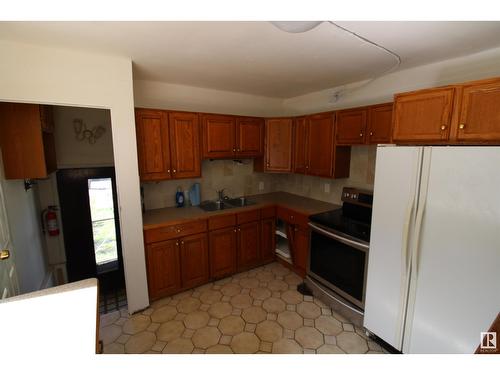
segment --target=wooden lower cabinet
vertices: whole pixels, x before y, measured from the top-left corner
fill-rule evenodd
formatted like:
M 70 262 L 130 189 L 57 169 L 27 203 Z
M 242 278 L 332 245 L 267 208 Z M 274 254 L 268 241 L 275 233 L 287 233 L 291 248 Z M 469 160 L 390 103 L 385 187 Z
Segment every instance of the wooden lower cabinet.
M 147 258 L 148 282 L 150 300 L 157 299 L 176 292 L 181 289 L 180 258 L 180 251 L 179 240 L 169 240 L 148 244 L 146 248 Z
M 275 218 L 270 218 L 261 220 L 261 262 L 269 262 L 274 260 L 275 250 L 276 246 L 275 245 Z
M 206 233 L 189 236 L 180 239 L 181 257 L 181 272 L 182 288 L 189 288 L 208 282 L 210 277 L 209 268 L 209 263 L 208 242 Z
M 238 271 L 249 268 L 260 263 L 260 224 L 259 220 L 254 222 L 247 223 L 239 226 L 237 231 L 238 237 L 238 246 L 237 269 Z
M 294 225 L 293 232 L 293 242 L 292 246 L 294 253 L 294 267 L 300 272 L 297 272 L 303 276 L 306 272 L 309 250 L 309 232 L 308 228 L 298 225 Z
M 221 278 L 236 272 L 237 250 L 237 230 L 234 226 L 217 230 L 214 230 L 209 233 L 209 239 L 210 269 L 212 278 Z

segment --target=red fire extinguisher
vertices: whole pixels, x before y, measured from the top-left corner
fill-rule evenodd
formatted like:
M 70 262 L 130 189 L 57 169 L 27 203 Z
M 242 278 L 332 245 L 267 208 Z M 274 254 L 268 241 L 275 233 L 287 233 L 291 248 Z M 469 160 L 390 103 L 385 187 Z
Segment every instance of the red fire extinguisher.
M 43 228 L 44 234 L 46 230 L 48 234 L 50 235 L 48 236 L 58 236 L 60 232 L 58 225 L 57 216 L 56 211 L 58 210 L 57 206 L 48 206 L 48 208 L 42 211 L 42 218 Z

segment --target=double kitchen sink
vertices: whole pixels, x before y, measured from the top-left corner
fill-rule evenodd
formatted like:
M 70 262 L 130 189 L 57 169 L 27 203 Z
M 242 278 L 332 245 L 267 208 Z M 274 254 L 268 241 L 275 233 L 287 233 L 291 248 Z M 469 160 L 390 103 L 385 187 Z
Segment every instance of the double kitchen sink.
M 250 201 L 245 197 L 238 197 L 240 198 L 226 199 L 222 199 L 211 201 L 206 201 L 201 203 L 199 207 L 206 211 L 215 211 L 233 208 L 243 207 L 255 204 L 255 202 Z

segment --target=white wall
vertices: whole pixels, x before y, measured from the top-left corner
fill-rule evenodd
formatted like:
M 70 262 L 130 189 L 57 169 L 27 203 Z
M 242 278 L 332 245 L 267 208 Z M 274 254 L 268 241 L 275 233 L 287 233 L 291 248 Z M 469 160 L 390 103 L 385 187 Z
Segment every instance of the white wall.
M 132 70 L 131 59 L 106 56 L 75 51 L 0 41 L 2 56 L 0 60 L 0 100 L 102 108 L 111 109 L 112 133 L 120 212 L 121 232 L 128 303 L 130 312 L 142 309 L 149 304 L 148 297 L 143 238 L 135 133 Z
M 297 115 L 325 111 L 340 108 L 346 108 L 392 101 L 395 93 L 410 91 L 418 89 L 463 82 L 473 80 L 500 76 L 500 47 L 471 55 L 399 71 L 387 75 L 378 79 L 356 91 L 348 92 L 336 104 L 331 101 L 332 95 L 336 88 L 327 89 L 288 99 L 283 100 L 283 115 Z
M 282 111 L 282 99 L 238 93 L 234 92 L 210 89 L 160 82 L 134 80 L 134 98 L 136 107 L 179 110 L 254 116 L 279 116 Z
M 113 166 L 114 162 L 111 123 L 110 112 L 108 110 L 92 108 L 70 107 L 54 106 L 55 140 L 57 164 L 58 168 L 98 167 L 105 166 Z M 102 126 L 105 130 L 102 136 L 96 140 L 95 144 L 90 144 L 87 140 L 77 141 L 73 124 L 73 119 L 81 119 L 88 129 L 92 129 L 98 126 Z

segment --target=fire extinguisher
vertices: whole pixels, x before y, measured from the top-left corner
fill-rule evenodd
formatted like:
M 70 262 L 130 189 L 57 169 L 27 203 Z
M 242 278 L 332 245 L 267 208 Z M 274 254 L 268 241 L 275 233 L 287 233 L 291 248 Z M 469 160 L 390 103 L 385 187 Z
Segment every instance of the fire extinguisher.
M 57 216 L 56 211 L 58 210 L 57 206 L 48 206 L 48 208 L 42 211 L 42 223 L 43 233 L 47 232 L 51 236 L 58 236 L 60 232 L 58 225 Z

